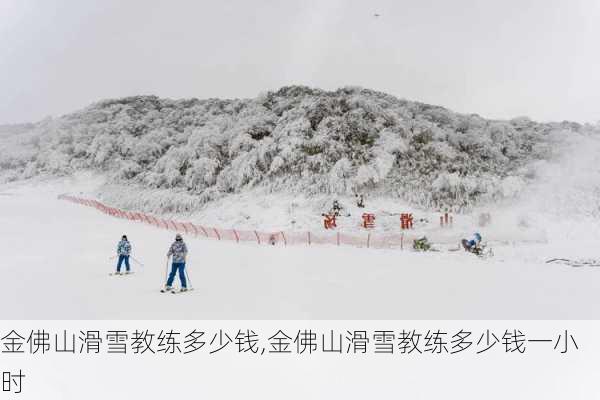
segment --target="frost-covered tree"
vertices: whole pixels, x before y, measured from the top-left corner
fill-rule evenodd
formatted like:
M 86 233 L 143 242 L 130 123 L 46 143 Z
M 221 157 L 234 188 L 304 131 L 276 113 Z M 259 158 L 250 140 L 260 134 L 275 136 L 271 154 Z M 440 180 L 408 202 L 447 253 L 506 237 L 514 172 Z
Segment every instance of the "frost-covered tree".
M 560 141 L 566 141 L 572 133 L 598 134 L 600 127 L 567 122 L 537 123 L 521 116 L 508 121 L 488 120 L 477 115 L 458 114 L 442 107 L 399 99 L 384 93 L 353 87 L 327 91 L 300 86 L 289 86 L 251 99 L 170 100 L 151 96 L 139 96 L 100 101 L 82 110 L 57 118 L 17 127 L 0 127 L 0 143 L 6 151 L 0 152 L 0 179 L 11 180 L 31 177 L 40 174 L 69 174 L 77 170 L 88 169 L 107 173 L 115 184 L 137 185 L 141 188 L 170 190 L 187 197 L 183 208 L 255 187 L 303 194 L 369 192 L 387 193 L 426 207 L 462 209 L 480 202 L 516 196 L 535 175 L 533 163 L 553 157 Z

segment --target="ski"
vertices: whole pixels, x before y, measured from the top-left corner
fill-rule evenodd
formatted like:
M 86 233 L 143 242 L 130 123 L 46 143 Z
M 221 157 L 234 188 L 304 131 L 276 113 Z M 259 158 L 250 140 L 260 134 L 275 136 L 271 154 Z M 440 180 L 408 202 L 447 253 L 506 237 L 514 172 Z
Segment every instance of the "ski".
M 550 259 L 545 262 L 548 263 L 560 264 L 565 265 L 573 267 L 600 267 L 600 260 L 575 260 L 559 258 L 553 258 L 555 259 Z
M 122 276 L 133 275 L 134 273 L 135 272 L 124 273 L 120 273 L 112 272 L 108 274 L 110 275 L 108 276 Z
M 173 290 L 172 293 L 175 294 L 181 294 L 189 292 L 193 290 L 193 288 L 188 288 L 188 289 L 184 291 L 180 290 Z
M 193 288 L 189 288 L 185 291 L 178 290 L 172 289 L 168 290 L 164 288 L 159 291 L 162 293 L 166 293 L 177 294 L 189 292 L 193 290 L 195 289 Z

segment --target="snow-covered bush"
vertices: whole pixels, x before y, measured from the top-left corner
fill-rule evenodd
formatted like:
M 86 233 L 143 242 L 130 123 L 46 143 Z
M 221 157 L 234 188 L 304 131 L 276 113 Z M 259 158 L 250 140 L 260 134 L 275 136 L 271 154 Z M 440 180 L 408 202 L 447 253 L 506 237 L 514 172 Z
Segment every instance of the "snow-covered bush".
M 372 191 L 394 195 L 424 207 L 462 209 L 480 202 L 518 195 L 522 187 L 537 176 L 535 163 L 553 158 L 560 143 L 577 134 L 598 134 L 599 126 L 570 123 L 538 123 L 522 117 L 506 121 L 487 120 L 477 115 L 458 114 L 441 107 L 399 99 L 380 92 L 353 87 L 327 91 L 299 86 L 290 86 L 246 100 L 195 99 L 181 100 L 160 99 L 154 96 L 140 96 L 101 101 L 75 113 L 29 125 L 0 129 L 0 143 L 4 151 L 0 153 L 0 177 L 14 179 L 31 177 L 39 173 L 68 174 L 85 168 L 109 173 L 114 183 L 161 191 L 161 204 L 168 204 L 166 192 L 178 193 L 177 209 L 184 209 L 253 187 L 304 194 L 365 192 Z

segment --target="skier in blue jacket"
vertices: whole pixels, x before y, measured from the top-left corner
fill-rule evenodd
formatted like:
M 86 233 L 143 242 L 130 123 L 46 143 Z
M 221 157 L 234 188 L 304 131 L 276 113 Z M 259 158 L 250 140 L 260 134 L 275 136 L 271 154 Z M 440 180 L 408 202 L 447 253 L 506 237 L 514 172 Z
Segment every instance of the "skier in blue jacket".
M 118 259 L 117 266 L 117 270 L 116 274 L 120 275 L 121 267 L 124 261 L 126 270 L 126 274 L 130 274 L 130 267 L 129 258 L 131 253 L 132 247 L 128 240 L 126 235 L 123 235 L 117 246 L 117 253 Z
M 479 233 L 475 233 L 472 239 L 468 240 L 464 238 L 461 242 L 462 245 L 465 250 L 476 254 L 481 251 L 480 245 L 481 243 L 482 238 L 480 234 Z
M 185 273 L 185 264 L 188 250 L 180 234 L 176 234 L 175 240 L 170 247 L 166 257 L 168 258 L 172 255 L 172 266 L 165 288 L 168 291 L 172 290 L 172 285 L 176 274 L 179 273 L 181 284 L 181 291 L 187 291 L 187 285 Z

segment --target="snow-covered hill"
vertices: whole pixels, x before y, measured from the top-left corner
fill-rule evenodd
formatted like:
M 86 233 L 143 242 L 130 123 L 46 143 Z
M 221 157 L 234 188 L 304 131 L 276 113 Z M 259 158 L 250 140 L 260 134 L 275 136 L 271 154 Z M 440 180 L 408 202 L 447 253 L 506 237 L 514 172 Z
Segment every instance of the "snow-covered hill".
M 0 137 L 0 143 L 5 150 L 0 155 L 1 178 L 7 181 L 49 174 L 68 175 L 83 169 L 104 173 L 109 184 L 97 192 L 117 206 L 127 206 L 150 212 L 194 212 L 204 209 L 206 203 L 229 196 L 257 193 L 302 196 L 313 199 L 313 208 L 325 195 L 352 198 L 353 193 L 365 193 L 373 199 L 386 198 L 431 210 L 444 209 L 463 210 L 515 196 L 536 179 L 536 162 L 554 159 L 574 135 L 598 135 L 598 127 L 573 123 L 537 123 L 525 118 L 502 121 L 488 120 L 476 115 L 457 114 L 441 107 L 399 99 L 386 94 L 359 88 L 346 88 L 331 92 L 293 85 L 247 100 L 172 100 L 143 96 L 101 101 L 82 110 L 53 120 L 48 119 L 34 125 L 11 129 Z

